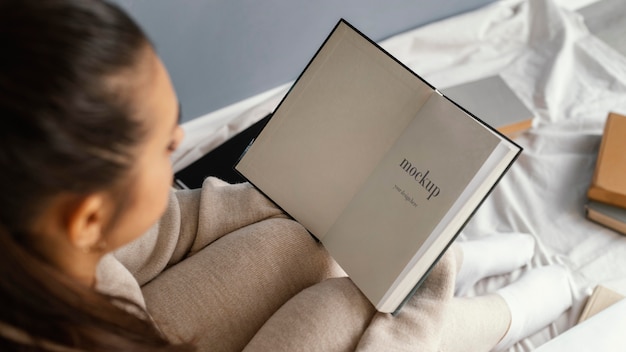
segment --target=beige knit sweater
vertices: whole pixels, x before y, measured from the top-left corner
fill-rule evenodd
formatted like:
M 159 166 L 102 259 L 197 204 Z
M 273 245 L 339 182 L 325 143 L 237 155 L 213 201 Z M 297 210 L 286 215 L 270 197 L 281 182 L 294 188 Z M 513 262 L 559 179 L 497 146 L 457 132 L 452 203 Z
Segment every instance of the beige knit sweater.
M 321 246 L 297 223 L 284 216 L 280 210 L 248 184 L 231 185 L 210 177 L 200 190 L 172 192 L 167 211 L 159 223 L 141 238 L 103 259 L 98 269 L 98 289 L 103 292 L 128 298 L 147 308 L 161 330 L 173 339 L 196 341 L 202 351 L 436 351 L 440 343 L 443 321 L 453 290 L 455 259 L 453 255 L 445 255 L 424 284 L 397 316 L 377 313 Z

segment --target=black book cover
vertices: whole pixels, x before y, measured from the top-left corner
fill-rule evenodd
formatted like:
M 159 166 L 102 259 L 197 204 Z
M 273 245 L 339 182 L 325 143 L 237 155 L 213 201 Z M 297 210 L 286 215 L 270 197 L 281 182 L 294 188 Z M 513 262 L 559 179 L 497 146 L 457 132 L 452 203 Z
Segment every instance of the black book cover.
M 201 187 L 203 182 L 208 177 L 213 176 L 230 183 L 239 183 L 247 181 L 238 173 L 234 170 L 234 166 L 252 140 L 257 136 L 268 121 L 271 115 L 271 113 L 254 124 L 234 136 L 190 165 L 175 173 L 175 184 L 181 188 L 187 188 L 192 189 Z

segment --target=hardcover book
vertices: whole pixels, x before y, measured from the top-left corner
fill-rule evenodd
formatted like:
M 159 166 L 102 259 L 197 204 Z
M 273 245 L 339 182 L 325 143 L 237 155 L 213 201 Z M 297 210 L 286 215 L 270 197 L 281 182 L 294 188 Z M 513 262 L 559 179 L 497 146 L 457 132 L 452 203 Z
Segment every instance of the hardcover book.
M 600 146 L 592 181 L 587 194 L 590 200 L 601 202 L 615 206 L 626 208 L 626 137 L 626 116 L 615 113 L 610 113 L 607 118 Z
M 595 201 L 588 201 L 585 207 L 585 214 L 587 218 L 595 222 L 620 233 L 626 236 L 626 209 Z
M 534 115 L 515 94 L 514 92 L 499 75 L 495 75 L 443 89 L 442 93 L 475 115 L 479 117 L 485 122 L 507 136 L 513 138 L 532 127 Z
M 244 177 L 319 239 L 354 282 L 380 312 L 396 312 L 423 280 L 469 219 L 521 152 L 518 145 L 453 102 L 342 19 L 294 84 L 256 139 L 252 142 L 234 168 Z

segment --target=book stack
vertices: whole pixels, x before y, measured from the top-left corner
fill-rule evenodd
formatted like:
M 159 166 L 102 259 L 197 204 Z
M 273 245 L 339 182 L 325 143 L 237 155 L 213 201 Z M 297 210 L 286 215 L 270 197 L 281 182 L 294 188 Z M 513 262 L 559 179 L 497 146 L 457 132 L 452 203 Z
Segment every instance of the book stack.
M 615 113 L 610 113 L 607 118 L 591 184 L 587 193 L 588 201 L 585 207 L 586 218 L 626 235 L 626 120 L 626 116 Z

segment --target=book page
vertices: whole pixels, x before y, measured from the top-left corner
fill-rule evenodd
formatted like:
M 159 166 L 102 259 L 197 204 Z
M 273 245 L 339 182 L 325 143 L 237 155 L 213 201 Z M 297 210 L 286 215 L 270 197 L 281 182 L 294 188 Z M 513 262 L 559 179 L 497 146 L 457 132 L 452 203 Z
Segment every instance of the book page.
M 434 90 L 420 79 L 344 23 L 340 23 L 276 111 L 266 127 L 235 168 L 318 238 L 322 238 L 348 203 L 365 182 L 368 176 L 392 146 Z
M 433 231 L 442 232 L 457 214 L 452 214 L 451 208 L 500 144 L 502 139 L 441 96 L 436 94 L 431 97 L 369 178 L 361 191 L 353 199 L 323 240 L 324 245 L 362 291 L 375 303 L 380 302 L 418 252 L 418 258 L 439 235 Z M 422 263 L 422 276 L 441 252 Z M 401 301 L 417 282 L 418 276 L 409 286 L 405 287 Z M 446 234 L 448 241 L 454 236 L 464 221 L 462 221 L 453 232 Z M 466 209 L 465 220 L 475 208 Z

